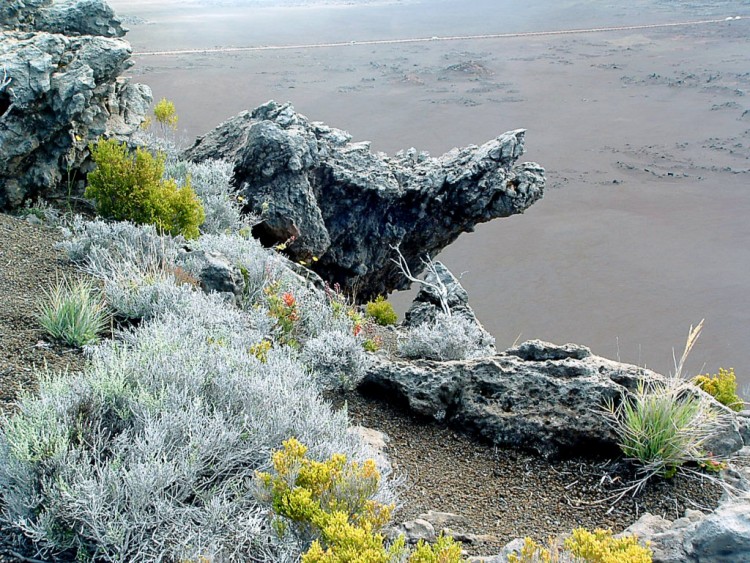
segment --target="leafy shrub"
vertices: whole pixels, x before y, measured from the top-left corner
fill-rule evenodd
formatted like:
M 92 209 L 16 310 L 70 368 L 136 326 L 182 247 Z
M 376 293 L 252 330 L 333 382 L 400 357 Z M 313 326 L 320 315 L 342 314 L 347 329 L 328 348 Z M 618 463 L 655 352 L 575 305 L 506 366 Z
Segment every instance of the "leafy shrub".
M 265 294 L 269 317 L 275 318 L 278 340 L 283 344 L 296 348 L 300 346 L 297 336 L 299 331 L 298 326 L 299 316 L 297 304 L 297 299 L 291 291 L 282 291 L 280 282 L 274 282 L 265 288 Z
M 474 323 L 458 315 L 449 316 L 442 313 L 438 313 L 433 323 L 420 325 L 410 329 L 406 333 L 399 341 L 399 353 L 408 358 L 419 358 L 442 361 L 449 360 L 460 360 L 473 357 L 480 357 L 489 353 L 489 347 L 484 344 L 488 336 Z
M 107 328 L 109 321 L 109 314 L 105 305 L 92 282 L 81 279 L 74 282 L 64 278 L 44 294 L 44 301 L 38 305 L 40 323 L 49 336 L 66 344 L 80 347 L 95 342 L 100 334 Z
M 548 547 L 537 543 L 527 537 L 519 554 L 511 554 L 508 558 L 508 563 L 550 563 L 554 562 L 607 563 L 652 563 L 652 552 L 650 548 L 639 545 L 637 537 L 633 536 L 626 536 L 619 538 L 614 538 L 611 530 L 598 529 L 592 532 L 579 528 L 573 531 L 571 536 L 564 541 L 563 548 L 550 541 Z
M 387 548 L 379 531 L 390 519 L 393 505 L 385 505 L 372 499 L 378 487 L 380 476 L 373 460 L 367 460 L 363 463 L 349 462 L 345 455 L 336 453 L 322 463 L 306 458 L 307 448 L 295 438 L 284 441 L 283 450 L 273 453 L 273 473 L 259 472 L 257 476 L 261 498 L 271 505 L 278 518 L 275 523 L 275 528 L 282 536 L 290 526 L 297 530 L 298 535 L 309 538 L 312 542 L 309 549 L 302 557 L 302 563 L 344 563 L 354 561 L 384 563 L 408 560 L 412 563 L 451 563 L 460 561 L 460 547 L 450 538 L 441 537 L 434 547 L 421 542 L 409 556 L 402 537 Z
M 165 312 L 184 309 L 191 301 L 192 295 L 197 289 L 189 284 L 178 284 L 175 275 L 156 268 L 149 272 L 144 272 L 132 263 L 121 263 L 120 268 L 104 278 L 104 296 L 109 306 L 118 317 L 131 320 L 150 319 Z
M 733 368 L 728 369 L 720 368 L 719 373 L 714 375 L 706 374 L 697 376 L 693 379 L 693 383 L 712 396 L 718 401 L 733 410 L 740 411 L 744 408 L 744 403 L 737 393 L 737 386 L 735 373 Z
M 310 339 L 304 344 L 301 353 L 301 361 L 311 368 L 316 376 L 318 381 L 324 388 L 331 389 L 341 388 L 347 390 L 353 390 L 364 376 L 369 360 L 362 341 L 349 332 L 328 331 Z
M 325 459 L 338 451 L 364 468 L 367 448 L 347 432 L 347 414 L 331 412 L 303 367 L 282 346 L 269 350 L 264 364 L 249 351 L 262 338 L 247 314 L 203 293 L 190 292 L 183 309 L 167 312 L 92 349 L 90 364 L 81 375 L 41 377 L 38 396 L 24 396 L 17 413 L 3 415 L 0 426 L 0 521 L 28 538 L 42 556 L 67 560 L 92 557 L 98 561 L 150 562 L 209 559 L 224 561 L 295 561 L 310 542 L 292 533 L 281 539 L 269 535 L 267 512 L 254 496 L 254 472 L 267 469 L 270 456 L 289 436 L 297 436 L 308 445 L 311 459 Z M 388 503 L 393 497 L 385 481 L 366 489 L 374 502 Z
M 106 217 L 118 220 L 129 220 L 139 224 L 153 224 L 161 231 L 175 235 L 180 234 L 188 238 L 196 238 L 199 233 L 198 228 L 205 220 L 205 212 L 189 184 L 179 188 L 173 180 L 163 180 L 164 155 L 153 156 L 146 150 L 138 148 L 132 157 L 125 143 L 120 144 L 112 138 L 90 146 L 92 157 L 98 167 L 88 175 L 87 197 L 95 199 L 98 213 Z
M 154 116 L 157 122 L 164 128 L 176 129 L 179 118 L 177 114 L 175 106 L 173 102 L 163 97 L 154 107 L 153 110 Z
M 383 296 L 378 296 L 375 301 L 368 302 L 366 305 L 366 315 L 374 320 L 378 324 L 382 326 L 394 325 L 397 321 L 398 317 L 391 303 L 386 300 Z
M 680 379 L 670 377 L 667 381 L 649 384 L 641 383 L 636 391 L 623 399 L 616 407 L 613 402 L 607 403 L 605 412 L 619 440 L 619 444 L 625 455 L 639 462 L 646 477 L 654 475 L 673 476 L 681 466 L 690 462 L 701 463 L 712 458 L 704 449 L 704 445 L 720 428 L 724 416 L 712 407 L 709 400 L 694 391 L 694 386 Z

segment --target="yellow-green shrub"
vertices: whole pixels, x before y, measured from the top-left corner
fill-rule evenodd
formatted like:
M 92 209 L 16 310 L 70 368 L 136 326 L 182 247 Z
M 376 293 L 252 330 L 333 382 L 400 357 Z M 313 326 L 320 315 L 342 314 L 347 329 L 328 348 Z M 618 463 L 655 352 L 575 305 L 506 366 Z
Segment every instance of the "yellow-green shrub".
M 319 462 L 306 458 L 307 448 L 292 437 L 283 443 L 283 449 L 274 453 L 272 457 L 274 473 L 257 472 L 260 491 L 271 504 L 278 518 L 274 523 L 275 530 L 283 534 L 288 524 L 294 526 L 304 535 L 315 538 L 309 549 L 302 557 L 302 563 L 387 563 L 401 561 L 412 563 L 458 563 L 460 559 L 460 547 L 451 538 L 441 537 L 433 547 L 420 542 L 410 554 L 402 536 L 387 548 L 384 544 L 384 538 L 380 531 L 390 519 L 393 506 L 380 503 L 371 499 L 378 489 L 380 477 L 373 459 L 361 463 L 349 462 L 343 454 L 334 454 L 327 461 Z
M 375 301 L 368 302 L 366 305 L 366 315 L 374 320 L 378 324 L 384 326 L 396 324 L 398 317 L 391 303 L 385 300 L 384 296 L 378 296 Z
M 582 562 L 591 563 L 652 563 L 652 552 L 649 547 L 640 545 L 636 536 L 626 536 L 619 538 L 614 538 L 611 530 L 598 529 L 593 532 L 579 528 L 573 531 L 571 536 L 564 541 L 562 549 L 551 541 L 547 547 L 535 542 L 530 538 L 525 538 L 524 545 L 519 555 L 511 554 L 508 558 L 508 563 L 553 563 L 565 560 L 569 560 L 571 556 Z
M 153 110 L 154 115 L 158 123 L 165 128 L 168 127 L 172 129 L 176 129 L 179 118 L 176 112 L 175 106 L 173 102 L 163 97 L 154 107 Z
M 189 183 L 180 188 L 173 180 L 163 179 L 165 157 L 161 155 L 154 156 L 146 150 L 138 148 L 132 155 L 125 144 L 110 138 L 89 146 L 97 168 L 89 174 L 86 195 L 96 201 L 97 212 L 103 216 L 118 220 L 128 220 L 138 224 L 154 224 L 159 230 L 175 235 L 181 234 L 187 238 L 196 238 L 199 234 L 198 228 L 206 218 L 203 207 Z
M 737 386 L 735 373 L 733 368 L 728 369 L 720 368 L 718 374 L 709 375 L 711 374 L 698 375 L 693 379 L 693 383 L 712 396 L 719 402 L 736 411 L 742 410 L 744 403 L 737 393 Z

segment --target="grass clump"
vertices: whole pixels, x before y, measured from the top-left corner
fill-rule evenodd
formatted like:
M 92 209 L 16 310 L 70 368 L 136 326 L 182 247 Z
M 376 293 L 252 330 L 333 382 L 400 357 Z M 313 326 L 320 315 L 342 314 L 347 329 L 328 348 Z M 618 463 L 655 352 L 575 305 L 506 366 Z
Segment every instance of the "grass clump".
M 726 416 L 715 407 L 710 399 L 695 390 L 695 386 L 681 377 L 686 360 L 700 334 L 703 321 L 695 328 L 691 327 L 684 351 L 679 361 L 675 360 L 676 374 L 662 381 L 640 382 L 635 392 L 627 395 L 617 406 L 612 399 L 606 403 L 604 413 L 619 441 L 619 445 L 624 454 L 640 465 L 641 478 L 623 492 L 620 497 L 629 491 L 636 493 L 652 476 L 672 477 L 688 463 L 711 469 L 723 465 L 706 448 L 706 444 L 725 426 Z
M 371 301 L 366 304 L 366 315 L 378 324 L 382 326 L 394 325 L 398 321 L 398 317 L 391 303 L 386 300 L 383 296 L 378 296 L 375 301 Z
M 283 449 L 273 454 L 273 473 L 259 471 L 256 475 L 261 493 L 273 508 L 277 518 L 274 522 L 274 528 L 282 537 L 292 526 L 298 535 L 310 538 L 310 548 L 302 556 L 302 563 L 345 563 L 355 561 L 365 563 L 393 563 L 405 561 L 412 563 L 456 563 L 460 561 L 460 546 L 448 537 L 441 537 L 434 546 L 420 542 L 412 552 L 406 548 L 403 536 L 387 547 L 380 531 L 390 520 L 393 505 L 386 505 L 372 499 L 378 489 L 380 477 L 374 462 L 368 459 L 362 463 L 349 462 L 344 454 L 334 454 L 327 460 L 320 462 L 306 458 L 307 448 L 295 438 L 283 442 Z
M 737 386 L 735 373 L 733 368 L 728 369 L 720 368 L 718 374 L 706 374 L 697 376 L 691 381 L 697 386 L 712 396 L 718 401 L 734 411 L 740 411 L 744 408 L 744 403 L 737 393 Z
M 199 237 L 199 226 L 205 221 L 205 211 L 188 181 L 180 188 L 173 179 L 163 180 L 165 157 L 160 154 L 153 156 L 150 152 L 139 148 L 131 155 L 126 144 L 111 139 L 102 141 L 90 146 L 93 159 L 97 166 L 89 175 L 86 196 L 95 200 L 98 213 L 109 218 L 141 224 L 153 224 L 162 232 L 192 238 Z
M 63 279 L 50 289 L 45 292 L 44 301 L 38 305 L 38 318 L 41 325 L 51 338 L 69 345 L 79 347 L 95 342 L 100 334 L 107 328 L 110 316 L 102 299 L 92 282 L 81 279 L 73 282 L 67 279 Z
M 708 400 L 693 391 L 690 384 L 684 381 L 671 378 L 664 382 L 648 384 L 641 383 L 636 391 L 617 406 L 608 402 L 606 409 L 619 440 L 620 447 L 625 455 L 639 463 L 647 476 L 658 475 L 668 478 L 674 476 L 678 469 L 686 463 L 703 463 L 710 458 L 703 445 L 717 432 L 720 417 L 718 412 L 711 407 Z
M 567 562 L 596 563 L 651 563 L 653 553 L 649 547 L 640 545 L 636 536 L 613 537 L 612 530 L 598 529 L 592 532 L 582 528 L 578 528 L 573 531 L 571 536 L 565 540 L 562 547 L 552 540 L 545 546 L 535 542 L 530 538 L 525 538 L 524 545 L 519 554 L 511 554 L 508 558 L 508 563 L 560 563 Z

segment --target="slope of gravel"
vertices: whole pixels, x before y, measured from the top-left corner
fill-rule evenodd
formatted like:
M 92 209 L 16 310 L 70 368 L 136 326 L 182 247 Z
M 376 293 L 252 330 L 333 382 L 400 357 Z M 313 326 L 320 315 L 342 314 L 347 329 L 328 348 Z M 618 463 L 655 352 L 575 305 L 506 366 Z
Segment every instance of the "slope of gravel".
M 33 389 L 35 385 L 35 371 L 46 367 L 53 371 L 80 370 L 85 363 L 79 351 L 46 342 L 42 331 L 36 319 L 36 309 L 45 292 L 64 276 L 73 276 L 79 274 L 62 252 L 55 249 L 54 245 L 61 237 L 57 230 L 32 224 L 22 219 L 0 214 L 0 304 L 0 409 L 10 408 L 21 389 Z
M 381 430 L 390 437 L 387 451 L 395 470 L 404 480 L 397 521 L 411 519 L 430 509 L 458 513 L 467 519 L 466 529 L 457 531 L 480 535 L 479 541 L 465 545 L 468 554 L 490 555 L 512 538 L 529 535 L 539 540 L 579 527 L 609 527 L 619 532 L 647 511 L 673 520 L 688 508 L 711 510 L 717 505 L 721 490 L 711 484 L 681 479 L 655 482 L 636 498 L 626 498 L 614 506 L 605 500 L 631 475 L 626 465 L 604 460 L 577 459 L 551 463 L 530 454 L 488 446 L 437 423 L 426 421 L 404 412 L 384 400 L 350 394 L 330 398 L 336 407 L 346 404 L 352 423 Z M 35 307 L 45 290 L 63 276 L 78 275 L 77 271 L 53 245 L 61 238 L 56 230 L 31 224 L 22 219 L 0 214 L 0 409 L 8 411 L 21 390 L 35 390 L 35 373 L 46 365 L 54 371 L 81 370 L 86 361 L 79 352 L 46 342 L 35 318 Z M 12 557 L 10 553 L 19 550 L 11 544 L 9 534 L 0 530 L 0 561 L 31 561 L 35 559 Z

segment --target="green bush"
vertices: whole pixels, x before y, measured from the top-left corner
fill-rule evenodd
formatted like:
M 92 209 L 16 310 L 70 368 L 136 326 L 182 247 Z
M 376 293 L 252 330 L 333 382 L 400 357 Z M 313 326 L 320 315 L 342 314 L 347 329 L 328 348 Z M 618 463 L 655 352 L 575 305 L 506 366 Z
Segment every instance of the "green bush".
M 706 374 L 697 376 L 693 379 L 693 383 L 712 396 L 718 401 L 733 410 L 740 411 L 743 409 L 744 403 L 737 393 L 737 386 L 735 373 L 733 368 L 728 369 L 720 368 L 719 373 L 714 375 Z
M 154 106 L 153 111 L 154 115 L 158 123 L 164 128 L 176 129 L 179 118 L 178 117 L 174 103 L 166 98 L 163 98 Z
M 160 231 L 196 239 L 199 234 L 198 228 L 205 219 L 204 209 L 188 181 L 181 189 L 174 180 L 163 180 L 165 157 L 160 154 L 154 156 L 147 151 L 139 148 L 132 155 L 126 144 L 110 139 L 90 145 L 92 157 L 97 166 L 88 176 L 86 196 L 95 199 L 98 214 L 117 220 L 127 220 L 139 224 L 154 224 Z
M 375 301 L 368 302 L 366 305 L 366 315 L 374 320 L 378 324 L 384 326 L 396 324 L 398 317 L 391 303 L 385 300 L 384 296 L 378 296 Z
M 527 537 L 520 554 L 511 554 L 508 559 L 508 563 L 549 563 L 567 561 L 575 561 L 583 563 L 652 563 L 652 550 L 647 546 L 640 546 L 636 536 L 626 536 L 619 538 L 614 538 L 611 530 L 598 529 L 592 532 L 579 527 L 573 531 L 571 536 L 564 541 L 562 549 L 554 542 L 550 541 L 548 546 L 544 546 L 535 542 Z
M 66 344 L 79 347 L 96 341 L 99 334 L 107 328 L 109 317 L 105 304 L 91 282 L 83 280 L 79 280 L 73 283 L 64 278 L 53 288 L 45 292 L 45 301 L 38 306 L 39 314 L 38 318 L 40 323 L 49 336 Z

